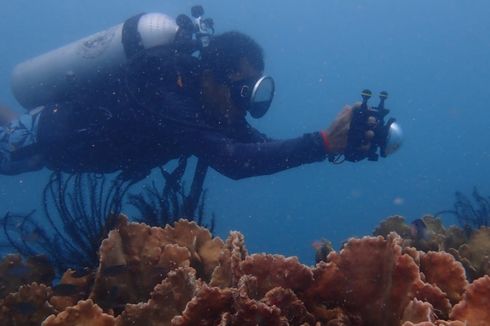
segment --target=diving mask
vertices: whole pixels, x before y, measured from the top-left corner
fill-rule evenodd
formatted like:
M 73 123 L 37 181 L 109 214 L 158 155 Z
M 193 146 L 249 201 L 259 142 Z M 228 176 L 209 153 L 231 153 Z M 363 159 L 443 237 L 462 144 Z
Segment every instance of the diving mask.
M 249 112 L 253 118 L 260 118 L 266 114 L 272 102 L 275 91 L 275 84 L 273 78 L 269 76 L 263 76 L 258 79 L 250 79 L 235 81 L 230 83 L 231 96 L 235 104 Z

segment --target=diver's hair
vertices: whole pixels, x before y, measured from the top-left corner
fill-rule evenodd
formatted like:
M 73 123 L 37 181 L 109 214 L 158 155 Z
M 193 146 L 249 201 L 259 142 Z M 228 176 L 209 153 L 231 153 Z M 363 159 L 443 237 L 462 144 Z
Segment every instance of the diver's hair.
M 229 75 L 239 70 L 241 58 L 245 58 L 253 67 L 259 71 L 263 71 L 265 66 L 264 61 L 263 49 L 256 41 L 247 35 L 236 31 L 231 31 L 213 37 L 209 45 L 201 51 L 202 67 L 203 68 L 212 70 L 215 78 L 220 81 L 226 81 Z

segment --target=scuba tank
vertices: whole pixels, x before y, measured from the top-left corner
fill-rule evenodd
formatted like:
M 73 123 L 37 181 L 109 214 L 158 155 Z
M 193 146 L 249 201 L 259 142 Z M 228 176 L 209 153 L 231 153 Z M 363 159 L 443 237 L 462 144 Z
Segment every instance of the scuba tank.
M 74 95 L 83 96 L 90 96 L 98 93 L 94 90 L 108 87 L 108 83 L 114 80 L 121 80 L 125 64 L 137 53 L 143 50 L 172 43 L 176 37 L 179 27 L 174 19 L 164 14 L 158 13 L 148 13 L 135 16 L 118 25 L 69 44 L 19 64 L 13 70 L 11 81 L 11 85 L 14 96 L 23 107 L 29 110 L 41 105 L 58 102 L 71 99 Z

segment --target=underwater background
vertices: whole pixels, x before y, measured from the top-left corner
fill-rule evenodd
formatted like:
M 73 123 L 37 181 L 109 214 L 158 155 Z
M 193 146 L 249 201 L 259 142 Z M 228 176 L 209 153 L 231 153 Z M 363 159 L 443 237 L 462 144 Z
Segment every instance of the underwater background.
M 240 30 L 252 36 L 263 46 L 266 56 L 266 72 L 276 79 L 277 92 L 271 110 L 264 118 L 250 123 L 273 138 L 287 138 L 326 128 L 344 104 L 358 102 L 361 89 L 369 88 L 375 92 L 386 90 L 391 94 L 387 104 L 403 128 L 405 140 L 402 149 L 391 157 L 375 162 L 345 163 L 336 166 L 326 162 L 307 165 L 270 176 L 257 177 L 236 181 L 230 180 L 213 171 L 206 178 L 208 212 L 216 215 L 216 234 L 225 238 L 231 229 L 244 233 L 249 251 L 298 255 L 303 263 L 313 263 L 312 241 L 323 238 L 333 241 L 336 247 L 348 237 L 370 234 L 380 220 L 390 215 L 401 214 L 409 221 L 451 207 L 457 190 L 470 194 L 474 185 L 484 194 L 490 194 L 490 139 L 489 135 L 490 71 L 489 65 L 490 3 L 482 0 L 467 2 L 453 0 L 415 1 L 320 1 L 240 0 L 212 1 L 86 0 L 82 2 L 73 0 L 18 0 L 1 2 L 0 32 L 3 43 L 0 49 L 0 102 L 22 111 L 10 92 L 9 79 L 13 67 L 24 60 L 115 25 L 140 12 L 163 12 L 175 17 L 181 13 L 188 14 L 192 5 L 203 4 L 207 16 L 214 19 L 217 32 Z M 0 212 L 28 212 L 40 205 L 40 194 L 50 174 L 45 170 L 18 176 L 0 176 Z M 448 225 L 457 222 L 446 215 L 444 223 Z

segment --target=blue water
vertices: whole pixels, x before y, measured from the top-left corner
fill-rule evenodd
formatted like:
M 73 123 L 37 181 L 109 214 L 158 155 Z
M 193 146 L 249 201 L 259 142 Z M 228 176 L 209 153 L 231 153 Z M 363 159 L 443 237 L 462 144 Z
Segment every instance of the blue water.
M 303 1 L 279 0 L 257 1 L 227 0 L 223 1 L 199 1 L 216 23 L 217 31 L 238 30 L 248 33 L 260 42 L 266 52 L 266 71 L 275 77 L 278 89 L 272 108 L 264 118 L 251 122 L 260 130 L 275 138 L 287 138 L 326 128 L 343 105 L 359 100 L 360 89 L 367 88 L 377 91 L 386 90 L 391 94 L 387 104 L 405 132 L 405 142 L 402 149 L 390 158 L 376 162 L 346 163 L 335 166 L 326 162 L 313 164 L 269 176 L 233 181 L 213 172 L 208 175 L 206 186 L 209 190 L 208 208 L 217 215 L 217 234 L 225 238 L 230 229 L 245 233 L 248 249 L 253 252 L 268 252 L 299 256 L 304 263 L 311 263 L 313 259 L 312 241 L 322 238 L 331 239 L 337 247 L 347 237 L 369 235 L 382 218 L 398 213 L 411 220 L 452 206 L 454 191 L 460 190 L 468 194 L 475 185 L 485 194 L 490 194 L 490 140 L 489 133 L 490 111 L 490 45 L 488 41 L 490 2 L 482 0 L 465 1 L 451 0 L 374 1 L 316 0 Z M 177 0 L 160 1 L 94 0 L 2 1 L 0 25 L 0 102 L 21 111 L 9 89 L 9 76 L 15 64 L 54 48 L 114 25 L 139 12 L 160 11 L 174 16 L 187 12 L 197 2 Z M 12 177 L 0 176 L 0 211 L 23 211 L 39 206 L 40 191 L 46 182 L 48 171 L 41 171 Z M 454 220 L 447 218 L 444 223 L 453 224 Z

